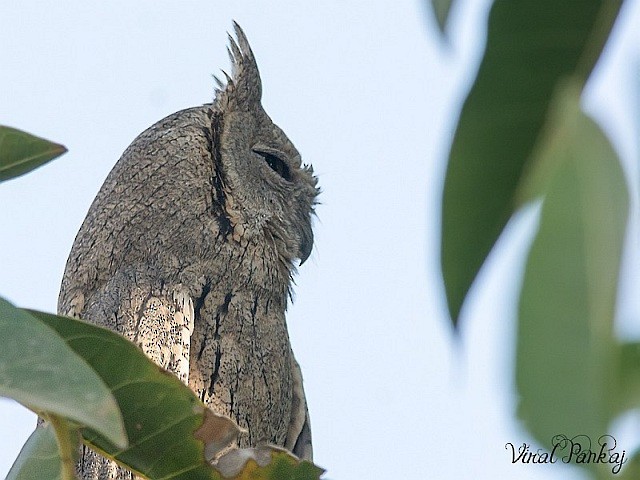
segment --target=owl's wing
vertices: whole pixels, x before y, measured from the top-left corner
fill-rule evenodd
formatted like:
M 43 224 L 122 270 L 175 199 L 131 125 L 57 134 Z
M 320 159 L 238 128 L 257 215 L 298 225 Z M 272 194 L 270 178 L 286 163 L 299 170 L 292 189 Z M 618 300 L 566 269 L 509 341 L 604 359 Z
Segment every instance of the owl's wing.
M 309 415 L 303 385 L 301 369 L 291 351 L 291 357 L 293 381 L 293 389 L 292 416 L 286 440 L 285 447 L 297 456 L 302 459 L 311 461 L 313 456 L 311 432 Z
M 82 318 L 87 321 L 109 328 L 123 335 L 141 348 L 147 356 L 157 364 L 178 376 L 183 383 L 188 384 L 191 335 L 194 328 L 194 304 L 186 288 L 179 284 L 165 283 L 146 266 L 117 272 L 111 279 L 95 292 L 84 292 L 79 289 L 75 292 L 70 292 L 65 303 L 70 308 L 59 313 Z

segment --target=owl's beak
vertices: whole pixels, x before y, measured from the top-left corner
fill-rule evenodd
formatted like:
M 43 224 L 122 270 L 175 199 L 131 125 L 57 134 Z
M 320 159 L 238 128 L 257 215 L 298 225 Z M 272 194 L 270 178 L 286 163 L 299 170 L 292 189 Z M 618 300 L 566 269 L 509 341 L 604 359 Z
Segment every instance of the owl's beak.
M 303 227 L 302 232 L 299 252 L 300 264 L 301 266 L 308 258 L 312 250 L 314 237 L 313 236 L 313 232 L 310 224 Z

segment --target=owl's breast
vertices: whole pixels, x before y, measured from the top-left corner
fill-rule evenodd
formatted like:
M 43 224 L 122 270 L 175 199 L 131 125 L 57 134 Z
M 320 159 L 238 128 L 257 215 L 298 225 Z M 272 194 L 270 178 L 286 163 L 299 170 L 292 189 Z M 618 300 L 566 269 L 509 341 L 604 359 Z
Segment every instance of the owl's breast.
M 203 401 L 220 413 L 231 416 L 239 425 L 247 430 L 247 434 L 239 440 L 240 446 L 248 446 L 263 442 L 284 445 L 291 415 L 293 384 L 291 368 L 291 350 L 284 315 L 284 306 L 280 300 L 230 284 L 228 288 L 211 288 L 196 314 L 195 328 L 192 338 L 189 384 Z

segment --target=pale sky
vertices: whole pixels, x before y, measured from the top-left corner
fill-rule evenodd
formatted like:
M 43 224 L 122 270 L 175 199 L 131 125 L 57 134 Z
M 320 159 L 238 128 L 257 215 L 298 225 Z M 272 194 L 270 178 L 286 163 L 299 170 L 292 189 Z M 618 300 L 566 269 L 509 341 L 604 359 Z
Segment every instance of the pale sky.
M 55 311 L 61 276 L 73 239 L 96 192 L 123 150 L 142 130 L 172 112 L 212 100 L 215 74 L 228 67 L 226 34 L 235 18 L 247 33 L 262 75 L 264 108 L 296 145 L 306 162 L 313 164 L 323 190 L 315 230 L 316 247 L 296 279 L 295 302 L 287 314 L 293 348 L 302 367 L 312 423 L 316 463 L 327 469 L 328 479 L 393 478 L 557 479 L 582 478 L 574 466 L 512 465 L 504 443 L 532 442 L 516 421 L 512 376 L 515 298 L 528 241 L 536 226 L 534 208 L 516 218 L 483 272 L 464 313 L 461 342 L 453 342 L 439 268 L 439 212 L 445 160 L 457 114 L 475 72 L 483 44 L 487 0 L 464 0 L 454 14 L 449 45 L 442 42 L 429 11 L 421 0 L 304 2 L 124 0 L 99 3 L 72 0 L 62 3 L 28 0 L 0 3 L 0 122 L 67 145 L 69 153 L 31 174 L 0 185 L 0 295 L 23 307 Z M 624 159 L 633 193 L 637 195 L 640 88 L 640 0 L 628 0 L 612 41 L 590 87 L 586 105 L 604 124 Z M 35 424 L 35 416 L 11 401 L 0 400 L 0 476 L 4 476 Z M 620 332 L 640 336 L 638 300 L 620 302 Z M 626 256 L 623 295 L 637 297 L 638 255 Z M 632 427 L 639 418 L 631 416 L 617 424 L 615 432 L 628 452 L 640 445 Z

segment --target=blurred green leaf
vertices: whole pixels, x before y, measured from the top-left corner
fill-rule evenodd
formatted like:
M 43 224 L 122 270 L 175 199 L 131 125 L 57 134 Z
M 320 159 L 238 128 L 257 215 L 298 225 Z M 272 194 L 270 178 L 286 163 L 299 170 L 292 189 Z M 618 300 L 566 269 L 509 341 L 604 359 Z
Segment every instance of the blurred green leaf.
M 4 126 L 0 126 L 0 182 L 22 175 L 46 163 L 59 156 L 67 151 L 65 147 L 16 129 Z
M 621 254 L 628 213 L 628 198 L 625 180 L 615 152 L 598 126 L 579 111 L 579 87 L 565 89 L 561 105 L 573 105 L 565 109 L 554 109 L 563 117 L 554 123 L 561 127 L 551 132 L 545 140 L 555 146 L 538 150 L 541 155 L 553 155 L 554 159 L 536 158 L 534 163 L 546 166 L 548 181 L 542 207 L 539 229 L 528 257 L 520 299 L 517 344 L 516 382 L 520 397 L 519 414 L 529 430 L 542 445 L 550 448 L 553 435 L 588 435 L 593 441 L 606 432 L 616 404 L 618 349 L 613 336 L 614 309 Z
M 621 4 L 620 0 L 604 0 L 585 2 L 557 2 L 553 0 L 497 0 L 492 7 L 489 19 L 487 47 L 477 78 L 465 102 L 455 135 L 448 164 L 443 195 L 441 259 L 447 299 L 453 323 L 456 327 L 464 299 L 486 258 L 516 207 L 515 193 L 527 161 L 531 155 L 545 120 L 551 99 L 558 82 L 569 76 L 578 79 L 582 88 L 600 54 Z
M 444 34 L 446 27 L 450 10 L 452 4 L 452 0 L 431 0 L 432 7 L 439 27 L 442 33 Z
M 626 343 L 621 345 L 620 352 L 620 379 L 619 383 L 620 387 L 618 410 L 621 412 L 630 409 L 640 407 L 640 343 Z
M 21 450 L 8 475 L 5 480 L 57 480 L 62 479 L 61 466 L 61 460 L 54 430 L 50 424 L 45 427 L 36 429 L 31 435 Z
M 83 359 L 74 352 L 57 333 L 37 319 L 0 298 L 0 337 L 2 341 L 0 352 L 0 395 L 14 399 L 39 413 L 48 412 L 69 418 L 100 431 L 118 445 L 127 445 L 121 416 L 114 398 L 102 380 Z
M 559 167 L 564 163 L 568 146 L 567 141 L 573 138 L 579 128 L 578 123 L 584 120 L 579 101 L 582 86 L 580 81 L 571 78 L 559 82 L 555 92 L 554 92 L 545 125 L 540 129 L 540 139 L 533 151 L 531 159 L 525 167 L 519 184 L 515 192 L 515 201 L 518 206 L 535 200 L 540 197 L 545 195 Z

